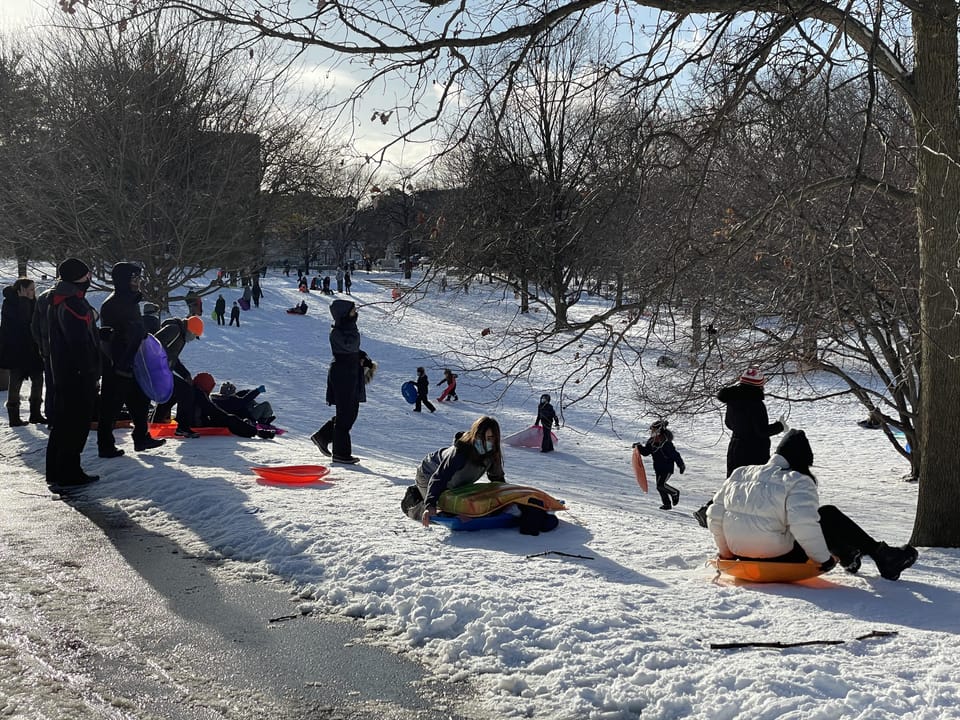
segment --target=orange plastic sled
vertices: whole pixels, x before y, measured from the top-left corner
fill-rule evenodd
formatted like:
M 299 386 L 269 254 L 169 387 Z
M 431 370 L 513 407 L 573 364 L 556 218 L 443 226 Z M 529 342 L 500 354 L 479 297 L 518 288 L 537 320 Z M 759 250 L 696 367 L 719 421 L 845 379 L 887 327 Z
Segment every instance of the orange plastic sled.
M 314 482 L 329 474 L 329 468 L 319 465 L 296 465 L 294 466 L 255 466 L 250 469 L 262 479 L 272 483 L 293 484 L 306 484 Z
M 632 460 L 632 464 L 636 479 L 640 487 L 644 493 L 648 493 L 648 483 L 645 470 L 642 459 L 638 448 L 633 448 Z
M 812 578 L 822 574 L 819 563 L 811 560 L 802 563 L 796 562 L 771 562 L 759 560 L 728 559 L 714 558 L 708 563 L 722 573 L 747 581 L 759 583 L 788 583 Z
M 174 437 L 177 426 L 175 421 L 170 423 L 149 423 L 148 425 L 150 434 L 156 438 L 167 438 Z M 231 431 L 225 427 L 195 427 L 191 430 L 202 436 L 227 436 L 232 435 Z

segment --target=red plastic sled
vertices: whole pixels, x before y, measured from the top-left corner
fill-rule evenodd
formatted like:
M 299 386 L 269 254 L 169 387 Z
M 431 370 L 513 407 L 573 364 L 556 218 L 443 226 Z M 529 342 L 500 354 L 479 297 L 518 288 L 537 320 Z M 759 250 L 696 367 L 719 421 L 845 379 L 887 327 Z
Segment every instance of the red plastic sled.
M 175 433 L 177 426 L 175 421 L 170 423 L 148 423 L 149 431 L 152 436 L 156 438 L 166 438 L 175 437 Z M 228 436 L 232 435 L 231 431 L 225 427 L 195 427 L 191 429 L 196 433 L 202 436 Z
M 319 465 L 297 465 L 295 466 L 257 466 L 250 468 L 262 479 L 273 483 L 290 484 L 307 484 L 318 481 L 330 472 L 329 468 Z
M 648 483 L 645 470 L 641 456 L 638 448 L 634 447 L 632 455 L 632 464 L 636 479 L 640 487 L 644 493 L 648 493 Z
M 812 578 L 822 574 L 819 563 L 812 560 L 804 562 L 773 562 L 760 560 L 730 559 L 714 558 L 708 562 L 720 572 L 727 574 L 739 579 L 759 583 L 788 583 Z

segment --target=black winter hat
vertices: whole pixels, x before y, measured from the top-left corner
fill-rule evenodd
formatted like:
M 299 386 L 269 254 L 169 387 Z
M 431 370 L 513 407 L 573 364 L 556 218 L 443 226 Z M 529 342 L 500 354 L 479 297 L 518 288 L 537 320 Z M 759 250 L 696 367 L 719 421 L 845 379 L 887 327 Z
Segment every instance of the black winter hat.
M 776 453 L 788 461 L 791 469 L 802 473 L 809 474 L 809 469 L 814 460 L 813 451 L 803 430 L 797 429 L 791 429 L 785 434 L 777 447 Z
M 75 282 L 80 280 L 90 273 L 90 267 L 80 260 L 75 258 L 70 258 L 58 264 L 57 271 L 57 275 L 63 280 L 67 282 Z
M 140 266 L 129 262 L 118 262 L 112 267 L 111 274 L 115 288 L 119 290 L 125 290 L 129 285 L 132 278 L 141 276 L 142 270 Z

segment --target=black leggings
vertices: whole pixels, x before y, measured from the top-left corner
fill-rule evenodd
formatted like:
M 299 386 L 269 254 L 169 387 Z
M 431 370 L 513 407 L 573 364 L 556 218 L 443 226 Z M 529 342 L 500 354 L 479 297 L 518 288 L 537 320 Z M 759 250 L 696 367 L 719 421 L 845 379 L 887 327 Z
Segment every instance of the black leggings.
M 833 555 L 839 558 L 841 564 L 847 564 L 857 553 L 869 556 L 874 553 L 879 543 L 858 525 L 835 506 L 827 505 L 819 508 L 820 526 L 828 548 Z M 809 558 L 799 544 L 795 542 L 793 549 L 786 554 L 776 557 L 761 559 L 767 561 L 792 562 L 804 562 Z

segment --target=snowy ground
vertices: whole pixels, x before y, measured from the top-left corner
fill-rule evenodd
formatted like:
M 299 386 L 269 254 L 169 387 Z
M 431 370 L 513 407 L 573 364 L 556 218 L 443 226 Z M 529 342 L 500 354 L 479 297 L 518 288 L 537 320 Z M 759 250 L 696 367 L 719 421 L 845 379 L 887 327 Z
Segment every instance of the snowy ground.
M 536 383 L 492 384 L 480 374 L 460 373 L 459 402 L 440 405 L 436 413 L 413 414 L 398 389 L 423 364 L 434 384 L 459 353 L 504 340 L 500 331 L 515 315 L 515 303 L 492 286 L 471 285 L 470 294 L 433 292 L 400 314 L 387 289 L 370 281 L 398 276 L 358 273 L 353 284 L 364 348 L 380 365 L 352 435 L 360 466 L 335 467 L 326 484 L 290 488 L 259 482 L 249 466 L 324 462 L 307 436 L 332 414 L 322 400 L 329 354 L 327 298 L 311 292 L 304 318 L 283 313 L 302 298 L 294 280 L 270 271 L 260 308 L 243 313 L 241 328 L 208 325 L 204 337 L 181 355 L 187 367 L 245 387 L 263 383 L 287 434 L 272 441 L 228 437 L 171 441 L 154 453 L 134 453 L 128 431 L 116 432 L 126 457 L 100 461 L 91 435 L 84 467 L 103 479 L 83 491 L 83 499 L 122 510 L 143 527 L 172 538 L 192 553 L 223 561 L 225 569 L 245 578 L 275 577 L 288 584 L 303 610 L 333 612 L 359 619 L 383 643 L 418 658 L 432 673 L 479 691 L 478 715 L 495 717 L 588 718 L 960 718 L 960 551 L 927 549 L 899 583 L 882 580 L 869 560 L 858 577 L 838 571 L 802 584 L 761 586 L 716 580 L 705 562 L 713 553 L 712 538 L 689 516 L 722 482 L 726 441 L 718 408 L 693 419 L 670 422 L 689 470 L 675 482 L 683 493 L 679 510 L 660 511 L 658 497 L 641 493 L 629 467 L 630 447 L 654 417 L 624 390 L 609 406 L 615 431 L 590 402 L 566 410 L 555 454 L 506 448 L 507 480 L 534 485 L 568 502 L 558 531 L 529 538 L 509 529 L 466 534 L 425 528 L 401 515 L 399 502 L 423 455 L 444 445 L 482 413 L 496 416 L 507 434 L 531 425 L 540 392 L 554 393 L 576 350 L 537 365 Z M 909 468 L 879 434 L 856 426 L 864 411 L 845 402 L 790 403 L 768 400 L 771 417 L 787 411 L 792 426 L 806 429 L 814 448 L 822 502 L 839 505 L 881 540 L 906 543 L 913 523 L 917 486 L 899 480 Z M 0 479 L 42 490 L 44 427 L 1 428 L 4 448 Z M 848 643 L 785 649 L 713 650 L 710 642 L 844 640 Z M 860 642 L 854 639 L 877 629 L 897 633 Z M 207 314 L 216 296 L 204 299 Z M 228 302 L 241 293 L 226 289 Z

